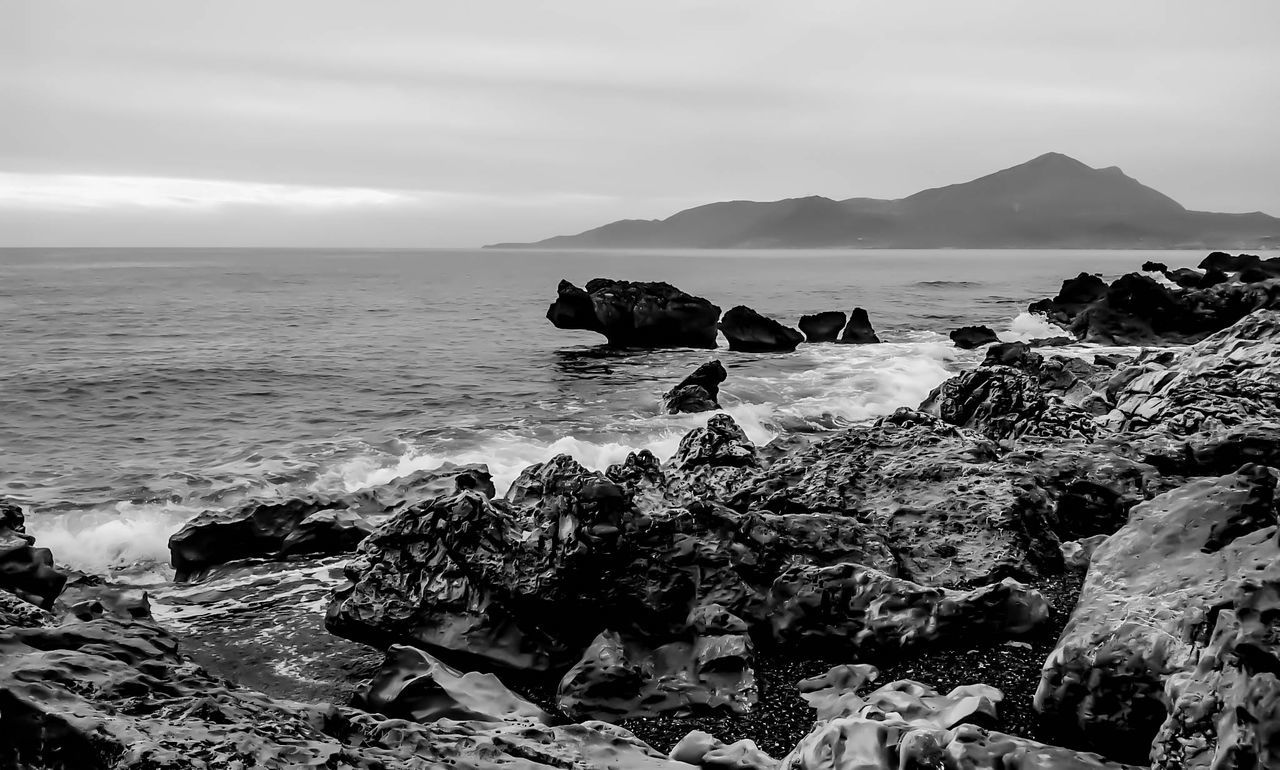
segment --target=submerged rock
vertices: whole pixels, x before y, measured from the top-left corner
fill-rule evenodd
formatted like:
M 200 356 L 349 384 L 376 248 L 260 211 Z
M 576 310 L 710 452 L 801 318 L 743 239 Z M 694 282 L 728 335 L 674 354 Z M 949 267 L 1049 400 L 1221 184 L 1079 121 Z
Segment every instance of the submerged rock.
M 1128 523 L 1094 550 L 1080 601 L 1048 662 L 1036 696 L 1036 707 L 1056 719 L 1077 725 L 1081 737 L 1106 755 L 1133 762 L 1143 761 L 1153 738 L 1169 712 L 1166 687 L 1171 676 L 1192 671 L 1219 608 L 1226 606 L 1246 582 L 1280 579 L 1280 546 L 1276 518 L 1276 471 L 1248 465 L 1235 474 L 1194 481 L 1133 508 Z
M 880 343 L 881 341 L 873 328 L 866 310 L 860 307 L 856 307 L 851 312 L 848 323 L 845 327 L 838 341 L 843 344 L 867 344 Z
M 718 360 L 713 360 L 700 366 L 677 385 L 663 395 L 664 408 L 668 414 L 687 413 L 696 413 L 721 409 L 718 402 L 719 386 L 727 377 L 727 373 L 722 363 Z
M 720 322 L 720 328 L 728 341 L 730 350 L 749 352 L 792 352 L 805 337 L 797 330 L 787 327 L 775 320 L 762 315 L 750 308 L 739 305 L 726 312 Z
M 688 294 L 667 283 L 618 281 L 597 277 L 588 282 L 584 291 L 564 279 L 559 283 L 557 300 L 549 306 L 547 317 L 557 328 L 589 330 L 604 335 L 610 346 L 652 348 L 677 347 L 717 348 L 716 329 L 721 309 L 706 299 Z
M 827 311 L 816 314 L 801 316 L 798 326 L 808 343 L 835 342 L 846 323 L 846 314 L 840 311 Z
M 973 349 L 993 343 L 999 342 L 999 338 L 993 330 L 985 326 L 967 326 L 955 330 L 950 333 L 950 337 L 955 345 L 963 349 Z

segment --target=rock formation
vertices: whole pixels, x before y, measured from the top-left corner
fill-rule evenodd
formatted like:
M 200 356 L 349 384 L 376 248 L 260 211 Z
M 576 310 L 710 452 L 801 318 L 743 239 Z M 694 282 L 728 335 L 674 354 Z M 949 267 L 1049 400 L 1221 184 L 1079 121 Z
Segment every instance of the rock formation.
M 955 345 L 963 349 L 974 349 L 992 343 L 999 342 L 999 338 L 993 330 L 985 326 L 966 326 L 952 331 L 949 336 Z
M 727 377 L 727 372 L 719 360 L 713 360 L 700 366 L 677 385 L 663 395 L 664 408 L 668 414 L 687 413 L 694 413 L 717 410 L 721 408 L 718 402 L 719 386 Z
M 846 315 L 839 311 L 827 311 L 816 314 L 801 316 L 798 326 L 808 343 L 828 342 L 835 342 L 846 323 Z
M 879 343 L 880 339 L 871 324 L 867 311 L 862 308 L 858 307 L 851 311 L 848 323 L 845 327 L 838 341 L 843 344 L 860 344 Z
M 731 350 L 746 352 L 792 352 L 805 337 L 798 331 L 760 314 L 746 306 L 738 305 L 726 312 L 720 322 L 720 328 L 727 340 Z
M 611 346 L 624 347 L 659 348 L 674 347 L 717 348 L 716 331 L 721 309 L 705 299 L 688 294 L 669 284 L 658 282 L 634 282 L 597 278 L 588 282 L 584 291 L 564 279 L 559 283 L 557 300 L 549 306 L 547 317 L 557 328 L 589 330 L 604 335 Z

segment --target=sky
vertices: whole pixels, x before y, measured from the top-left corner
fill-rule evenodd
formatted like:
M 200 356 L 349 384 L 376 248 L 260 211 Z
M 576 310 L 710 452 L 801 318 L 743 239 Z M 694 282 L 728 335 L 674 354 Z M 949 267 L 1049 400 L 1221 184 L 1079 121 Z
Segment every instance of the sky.
M 1053 150 L 1098 167 L 1115 165 L 1194 210 L 1280 212 L 1280 3 L 1275 0 L 898 1 L 614 0 L 379 0 L 0 0 L 0 245 L 461 247 L 578 232 L 619 218 L 660 218 L 706 201 L 807 196 L 892 198 L 980 176 Z

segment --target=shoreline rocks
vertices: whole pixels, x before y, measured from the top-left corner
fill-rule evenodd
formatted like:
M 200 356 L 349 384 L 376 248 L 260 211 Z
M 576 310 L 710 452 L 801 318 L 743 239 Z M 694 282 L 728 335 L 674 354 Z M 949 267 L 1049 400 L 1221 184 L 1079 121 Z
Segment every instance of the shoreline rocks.
M 716 331 L 721 309 L 704 298 L 688 294 L 667 283 L 618 281 L 597 277 L 587 283 L 584 290 L 565 280 L 560 281 L 557 291 L 557 298 L 548 308 L 547 317 L 557 328 L 589 330 L 604 335 L 611 347 L 661 348 L 672 347 L 717 348 Z
M 962 349 L 969 350 L 993 343 L 998 343 L 999 339 L 995 332 L 986 326 L 966 326 L 952 331 L 949 336 L 955 345 Z
M 718 402 L 719 386 L 727 377 L 727 373 L 722 363 L 718 360 L 713 360 L 701 365 L 661 397 L 667 414 L 694 413 L 717 410 L 721 408 Z
M 845 313 L 838 311 L 827 311 L 816 314 L 802 316 L 799 320 L 798 327 L 805 337 L 805 341 L 810 343 L 835 342 L 846 324 L 847 319 Z
M 860 307 L 856 307 L 850 312 L 849 320 L 842 333 L 838 342 L 842 344 L 873 344 L 881 342 L 870 321 L 867 311 Z
M 727 339 L 730 350 L 745 352 L 791 352 L 804 340 L 804 336 L 798 331 L 760 314 L 749 307 L 738 305 L 726 312 L 718 325 Z

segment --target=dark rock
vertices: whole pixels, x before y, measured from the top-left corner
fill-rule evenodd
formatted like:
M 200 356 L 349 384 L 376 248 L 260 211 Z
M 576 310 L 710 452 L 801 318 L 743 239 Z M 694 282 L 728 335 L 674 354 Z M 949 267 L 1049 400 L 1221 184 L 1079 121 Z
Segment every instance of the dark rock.
M 955 330 L 950 333 L 950 337 L 955 345 L 963 349 L 974 349 L 992 343 L 999 342 L 999 338 L 994 331 L 985 326 L 967 326 Z
M 1274 257 L 1242 269 L 1237 276 L 1242 283 L 1257 283 L 1273 279 L 1280 278 L 1280 258 Z
M 935 389 L 921 406 L 922 411 L 935 415 L 950 424 L 980 431 L 994 439 L 999 440 L 1031 436 L 1064 438 L 1074 436 L 1091 438 L 1097 433 L 1097 426 L 1091 415 L 1042 389 L 1037 379 L 1010 366 L 986 366 L 960 373 Z
M 1080 273 L 1075 279 L 1068 279 L 1063 282 L 1059 292 L 1054 298 L 1037 301 L 1028 306 L 1028 312 L 1046 315 L 1050 321 L 1064 327 L 1069 325 L 1085 308 L 1104 297 L 1107 291 L 1107 283 L 1096 274 Z
M 365 488 L 342 496 L 342 500 L 352 509 L 366 515 L 383 515 L 434 498 L 451 496 L 462 490 L 474 490 L 489 498 L 495 497 L 496 491 L 488 467 L 483 464 L 457 464 L 446 462 L 435 469 L 416 471 L 406 476 L 398 477 L 387 483 Z
M 731 350 L 747 352 L 792 352 L 805 338 L 800 332 L 762 315 L 748 307 L 740 305 L 732 308 L 724 314 L 719 325 L 729 344 Z
M 80 620 L 91 620 L 103 617 L 114 617 L 126 620 L 148 620 L 152 618 L 149 594 L 146 590 L 132 586 L 113 584 L 100 577 L 76 572 L 70 574 L 67 584 L 56 605 L 56 609 L 66 616 L 74 617 Z
M 558 328 L 594 331 L 605 336 L 610 345 L 618 347 L 677 347 L 716 348 L 716 323 L 720 316 L 720 308 L 703 298 L 690 295 L 667 283 L 619 281 L 597 278 L 587 282 L 585 291 L 564 280 L 559 283 L 557 300 L 550 305 L 546 317 Z
M 1143 264 L 1141 269 L 1145 272 L 1158 272 L 1163 273 L 1168 271 L 1168 266 L 1164 263 L 1152 261 L 1148 261 Z
M 815 314 L 802 316 L 799 321 L 799 328 L 808 343 L 835 342 L 846 323 L 846 314 L 840 311 L 828 311 Z
M 302 519 L 285 537 L 276 555 L 281 557 L 298 554 L 324 554 L 343 553 L 351 551 L 374 530 L 374 525 L 365 518 L 349 510 L 329 510 L 316 511 Z
M 384 664 L 367 686 L 354 700 L 353 705 L 368 711 L 427 724 L 442 719 L 460 721 L 475 720 L 485 722 L 520 722 L 532 724 L 554 724 L 552 716 L 510 690 L 492 673 L 463 672 L 449 666 L 424 651 L 408 646 L 392 645 L 387 651 Z
M 1171 271 L 1163 271 L 1164 277 L 1183 288 L 1200 288 L 1212 273 L 1204 272 L 1189 268 L 1181 268 Z M 1227 275 L 1215 271 L 1211 275 L 1221 275 L 1224 281 Z
M 1008 366 L 1030 372 L 1037 372 L 1044 360 L 1043 356 L 1032 351 L 1031 346 L 1024 342 L 995 343 L 989 346 L 981 366 Z
M 35 547 L 35 537 L 26 534 L 24 515 L 20 507 L 6 500 L 0 500 L 0 589 L 10 592 L 46 610 L 51 608 L 67 582 L 67 575 L 55 568 L 52 554 L 48 549 Z
M 1198 266 L 1202 270 L 1215 270 L 1227 273 L 1236 273 L 1248 268 L 1254 267 L 1262 261 L 1260 257 L 1248 254 L 1232 255 L 1219 251 L 1215 251 L 1208 255 Z
M 752 476 L 761 464 L 757 449 L 733 419 L 728 414 L 717 414 L 710 418 L 706 426 L 692 430 L 684 436 L 668 465 L 671 470 L 666 474 L 668 498 L 681 502 L 709 499 L 725 499 L 739 482 Z
M 857 307 L 852 310 L 849 321 L 840 337 L 839 342 L 843 344 L 863 344 L 880 343 L 881 341 L 872 326 L 867 313 L 863 308 Z
M 727 377 L 727 373 L 720 360 L 713 360 L 702 365 L 663 396 L 664 406 L 668 414 L 687 413 L 694 413 L 717 410 L 721 408 L 718 402 L 719 386 Z
M 1080 737 L 1102 753 L 1126 761 L 1144 761 L 1152 739 L 1169 713 L 1165 687 L 1170 677 L 1191 672 L 1217 607 L 1225 606 L 1246 581 L 1280 580 L 1280 546 L 1276 529 L 1276 471 L 1248 465 L 1235 474 L 1191 482 L 1132 509 L 1128 523 L 1094 551 L 1079 603 L 1046 666 L 1036 698 L 1037 709 L 1078 728 Z
M 648 449 L 637 452 L 629 452 L 623 463 L 610 465 L 605 472 L 605 476 L 623 488 L 640 510 L 645 512 L 661 510 L 670 505 L 666 495 L 667 481 L 660 462 Z

